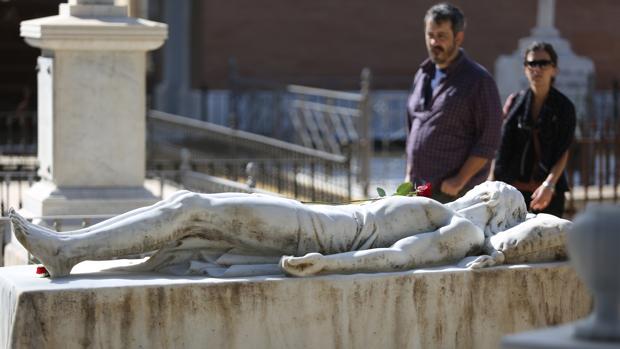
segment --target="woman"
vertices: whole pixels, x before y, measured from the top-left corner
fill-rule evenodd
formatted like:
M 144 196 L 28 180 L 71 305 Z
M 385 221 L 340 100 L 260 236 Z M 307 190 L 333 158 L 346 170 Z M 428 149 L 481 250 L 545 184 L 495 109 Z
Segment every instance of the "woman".
M 558 57 L 551 44 L 543 42 L 535 42 L 526 49 L 524 59 L 524 71 L 529 83 L 529 88 L 514 94 L 508 98 L 504 107 L 504 123 L 502 129 L 502 138 L 495 162 L 493 178 L 511 184 L 522 193 L 529 209 L 535 213 L 543 212 L 562 217 L 564 210 L 565 197 L 564 193 L 570 189 L 564 171 L 568 157 L 568 151 L 573 139 L 576 121 L 574 105 L 568 98 L 552 86 L 557 72 Z
M 22 245 L 44 264 L 52 277 L 67 276 L 76 263 L 86 260 L 103 260 L 160 250 L 145 263 L 157 270 L 189 249 L 188 262 L 199 262 L 202 255 L 240 250 L 256 255 L 286 256 L 279 261 L 283 271 L 291 275 L 302 276 L 322 273 L 401 270 L 420 266 L 455 262 L 481 249 L 486 237 L 520 224 L 525 218 L 526 210 L 523 200 L 517 190 L 501 182 L 486 182 L 469 191 L 464 197 L 446 205 L 425 197 L 389 197 L 364 205 L 305 205 L 297 201 L 274 197 L 240 193 L 202 194 L 183 191 L 152 206 L 134 210 L 87 228 L 61 234 L 30 223 L 13 211 L 9 213 L 15 235 Z

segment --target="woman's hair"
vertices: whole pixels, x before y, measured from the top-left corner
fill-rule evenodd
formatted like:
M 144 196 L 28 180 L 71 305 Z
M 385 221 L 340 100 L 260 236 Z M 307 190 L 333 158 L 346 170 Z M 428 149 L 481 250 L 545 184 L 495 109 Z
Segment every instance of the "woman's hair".
M 541 51 L 545 51 L 549 55 L 551 60 L 554 67 L 557 67 L 558 61 L 558 55 L 553 47 L 550 43 L 544 42 L 535 41 L 528 46 L 525 51 L 524 56 L 524 62 L 527 58 L 527 56 L 530 52 Z

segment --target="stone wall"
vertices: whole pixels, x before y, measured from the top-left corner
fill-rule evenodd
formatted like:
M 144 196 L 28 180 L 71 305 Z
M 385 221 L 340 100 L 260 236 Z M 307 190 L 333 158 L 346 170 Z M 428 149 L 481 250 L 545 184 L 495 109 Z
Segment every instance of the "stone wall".
M 227 61 L 230 56 L 236 56 L 243 75 L 268 77 L 308 84 L 354 89 L 359 88 L 359 73 L 364 66 L 369 66 L 377 78 L 374 88 L 408 89 L 411 77 L 422 59 L 426 58 L 422 20 L 426 10 L 437 1 L 425 0 L 421 1 L 399 0 L 384 2 L 362 2 L 353 0 L 333 1 L 307 1 L 285 2 L 270 0 L 258 2 L 244 0 L 231 2 L 211 0 L 194 2 L 192 38 L 193 83 L 195 87 L 226 88 Z M 620 7 L 615 0 L 577 0 L 568 2 L 556 1 L 556 25 L 561 35 L 570 41 L 575 54 L 591 57 L 596 65 L 598 89 L 610 89 L 612 77 L 620 77 L 615 62 L 620 61 L 620 34 L 615 28 L 616 19 L 620 16 Z M 501 54 L 511 54 L 517 47 L 518 39 L 528 36 L 536 21 L 537 0 L 474 1 L 454 0 L 454 4 L 462 8 L 469 20 L 464 46 L 469 54 L 493 73 L 495 59 Z

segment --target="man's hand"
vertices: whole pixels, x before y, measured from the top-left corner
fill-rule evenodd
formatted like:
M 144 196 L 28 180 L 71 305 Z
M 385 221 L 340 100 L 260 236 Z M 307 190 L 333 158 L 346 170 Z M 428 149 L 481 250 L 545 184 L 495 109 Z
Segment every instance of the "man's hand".
M 457 196 L 462 189 L 465 184 L 465 183 L 461 181 L 461 179 L 457 176 L 449 178 L 448 178 L 444 180 L 441 184 L 440 191 L 450 196 Z
M 489 161 L 488 159 L 472 155 L 473 156 L 469 156 L 459 171 L 458 174 L 453 177 L 444 180 L 441 185 L 440 190 L 444 193 L 451 196 L 457 196 L 470 179 L 483 168 L 485 164 Z

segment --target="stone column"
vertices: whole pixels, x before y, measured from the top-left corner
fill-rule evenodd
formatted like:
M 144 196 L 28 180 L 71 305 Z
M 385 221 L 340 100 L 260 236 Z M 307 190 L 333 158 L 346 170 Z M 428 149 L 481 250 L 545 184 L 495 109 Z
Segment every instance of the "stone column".
M 191 0 L 165 0 L 163 9 L 165 22 L 169 24 L 169 39 L 163 49 L 164 53 L 163 62 L 163 78 L 160 84 L 156 87 L 155 96 L 155 108 L 164 112 L 198 118 L 201 112 L 201 100 L 200 91 L 192 90 L 190 74 L 191 66 Z

